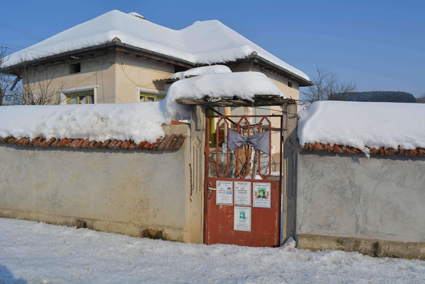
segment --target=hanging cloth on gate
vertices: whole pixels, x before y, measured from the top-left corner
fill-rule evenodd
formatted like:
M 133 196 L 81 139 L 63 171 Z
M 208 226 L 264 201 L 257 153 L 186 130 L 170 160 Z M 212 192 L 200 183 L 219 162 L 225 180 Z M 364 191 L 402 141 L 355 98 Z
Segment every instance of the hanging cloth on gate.
M 261 132 L 259 133 L 246 138 L 235 131 L 229 129 L 228 140 L 228 149 L 231 151 L 241 146 L 246 143 L 254 148 L 267 154 L 270 155 L 270 131 Z

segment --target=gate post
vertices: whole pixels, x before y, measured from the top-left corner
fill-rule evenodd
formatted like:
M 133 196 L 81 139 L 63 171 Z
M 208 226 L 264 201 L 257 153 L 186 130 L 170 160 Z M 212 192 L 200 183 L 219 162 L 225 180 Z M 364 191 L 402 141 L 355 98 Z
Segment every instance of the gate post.
M 190 136 L 191 157 L 190 172 L 191 170 L 190 182 L 191 186 L 190 191 L 190 230 L 191 228 L 190 239 L 190 243 L 203 243 L 204 221 L 204 206 L 203 191 L 205 172 L 205 160 L 204 151 L 205 147 L 206 117 L 206 106 L 195 105 L 197 106 L 191 106 L 191 113 Z
M 291 101 L 284 104 L 284 110 L 285 114 L 284 121 L 283 148 L 282 181 L 282 197 L 283 201 L 282 224 L 282 242 L 286 241 L 291 236 L 296 237 L 296 206 L 297 184 L 296 178 L 297 176 L 297 130 L 298 118 L 296 101 Z

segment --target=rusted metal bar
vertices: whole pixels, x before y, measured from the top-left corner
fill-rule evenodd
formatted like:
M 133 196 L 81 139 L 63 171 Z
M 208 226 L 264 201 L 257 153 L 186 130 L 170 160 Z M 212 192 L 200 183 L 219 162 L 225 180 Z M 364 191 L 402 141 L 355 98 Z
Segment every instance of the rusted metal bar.
M 218 116 L 213 116 L 216 117 L 226 117 L 224 118 L 232 123 L 232 124 L 237 125 L 237 123 L 236 123 L 227 116 L 224 115 L 213 108 L 207 108 L 218 114 L 220 115 Z
M 229 170 L 229 152 L 230 151 L 226 150 L 226 171 L 224 175 L 221 175 L 220 171 L 219 173 L 219 126 L 221 121 L 223 121 L 225 126 L 224 135 L 226 137 L 228 136 L 229 128 L 229 126 L 226 119 L 225 121 L 224 117 L 223 117 L 219 119 L 216 124 L 216 171 L 219 177 L 223 178 L 224 177 L 228 174 Z M 227 129 L 227 134 L 226 132 Z

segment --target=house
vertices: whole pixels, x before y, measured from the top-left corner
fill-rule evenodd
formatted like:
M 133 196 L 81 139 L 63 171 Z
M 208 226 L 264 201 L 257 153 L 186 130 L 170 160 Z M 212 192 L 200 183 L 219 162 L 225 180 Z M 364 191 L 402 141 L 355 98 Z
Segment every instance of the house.
M 156 101 L 163 99 L 169 86 L 176 79 L 170 79 L 172 74 L 200 66 L 219 64 L 226 64 L 233 72 L 248 71 L 261 72 L 268 76 L 285 95 L 296 100 L 299 98 L 299 88 L 313 84 L 304 73 L 279 59 L 218 21 L 199 21 L 188 27 L 181 30 L 173 30 L 151 22 L 136 13 L 125 13 L 114 10 L 64 31 L 30 47 L 11 55 L 2 67 L 2 71 L 22 77 L 24 86 L 36 91 L 48 88 L 51 92 L 61 94 L 61 104 L 126 103 Z

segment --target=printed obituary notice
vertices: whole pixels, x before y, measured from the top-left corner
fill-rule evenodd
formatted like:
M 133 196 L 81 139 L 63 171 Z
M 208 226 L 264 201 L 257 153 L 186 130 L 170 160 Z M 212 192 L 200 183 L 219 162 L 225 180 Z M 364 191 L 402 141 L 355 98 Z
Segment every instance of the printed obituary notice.
M 271 208 L 271 184 L 269 183 L 253 183 L 253 207 L 267 208 Z
M 236 182 L 235 180 L 234 184 L 235 188 L 234 189 L 235 199 L 234 201 L 235 205 L 247 206 L 251 206 L 251 182 Z
M 236 207 L 235 205 L 234 210 L 234 230 L 243 231 L 251 231 L 251 208 L 249 207 Z
M 217 181 L 216 184 L 216 204 L 219 205 L 233 205 L 233 182 L 231 181 Z

